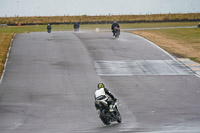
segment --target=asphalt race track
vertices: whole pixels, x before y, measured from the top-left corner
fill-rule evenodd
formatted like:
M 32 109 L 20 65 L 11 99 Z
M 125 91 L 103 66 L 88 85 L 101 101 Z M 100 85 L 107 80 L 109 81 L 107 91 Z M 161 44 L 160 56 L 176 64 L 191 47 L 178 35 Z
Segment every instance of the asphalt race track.
M 127 33 L 121 33 L 120 38 L 115 39 L 110 32 L 99 32 L 85 31 L 80 33 L 68 32 L 53 32 L 50 34 L 43 32 L 39 33 L 17 34 L 13 42 L 4 77 L 0 86 L 0 133 L 103 133 L 138 133 L 200 133 L 200 78 L 196 75 L 188 68 L 167 53 L 148 41 L 138 36 Z M 104 82 L 106 86 L 119 100 L 119 108 L 122 115 L 123 122 L 121 124 L 113 123 L 109 126 L 104 126 L 98 117 L 94 105 L 94 92 L 99 82 Z

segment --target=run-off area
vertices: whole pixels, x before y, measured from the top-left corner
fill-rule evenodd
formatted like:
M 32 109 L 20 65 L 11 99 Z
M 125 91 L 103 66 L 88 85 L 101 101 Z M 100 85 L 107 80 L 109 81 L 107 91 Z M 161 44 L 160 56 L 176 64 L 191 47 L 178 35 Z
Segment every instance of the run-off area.
M 98 75 L 105 76 L 119 76 L 138 75 L 194 75 L 194 72 L 181 63 L 175 60 L 126 60 L 124 61 L 94 61 L 94 67 Z

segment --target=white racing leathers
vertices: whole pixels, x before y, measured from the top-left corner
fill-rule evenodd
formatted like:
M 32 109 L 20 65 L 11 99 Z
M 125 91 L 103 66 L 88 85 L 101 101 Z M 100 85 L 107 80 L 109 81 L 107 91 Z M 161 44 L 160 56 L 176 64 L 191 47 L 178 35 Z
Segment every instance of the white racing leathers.
M 108 106 L 112 111 L 112 105 L 111 105 L 113 100 L 111 100 L 115 98 L 114 97 L 106 88 L 101 88 L 95 91 L 95 106 L 98 112 L 99 108 L 100 110 L 99 103 L 101 102 Z
M 105 92 L 105 89 L 103 88 L 101 88 L 95 91 L 95 100 L 101 101 L 107 104 L 106 99 L 107 101 L 108 97 Z

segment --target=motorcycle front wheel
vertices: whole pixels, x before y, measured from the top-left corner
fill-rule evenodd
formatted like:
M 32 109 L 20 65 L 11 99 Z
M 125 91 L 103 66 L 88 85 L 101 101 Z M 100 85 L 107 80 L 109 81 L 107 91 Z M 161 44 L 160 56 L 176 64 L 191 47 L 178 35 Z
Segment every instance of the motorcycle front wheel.
M 117 117 L 117 122 L 120 123 L 122 122 L 122 119 L 120 113 Z
M 116 118 L 117 116 L 117 122 L 120 123 L 122 122 L 122 119 L 120 114 L 117 108 L 117 113 Z

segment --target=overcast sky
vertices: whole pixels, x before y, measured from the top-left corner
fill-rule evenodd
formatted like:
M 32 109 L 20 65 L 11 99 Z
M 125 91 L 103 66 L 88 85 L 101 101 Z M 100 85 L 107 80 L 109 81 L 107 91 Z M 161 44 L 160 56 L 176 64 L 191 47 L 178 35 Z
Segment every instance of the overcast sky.
M 105 15 L 112 14 L 110 15 L 131 14 L 146 14 L 169 13 L 183 13 L 200 12 L 200 0 L 0 0 L 0 15 L 1 17 L 8 16 L 8 17 L 17 15 L 22 16 L 39 16 L 72 15 Z

